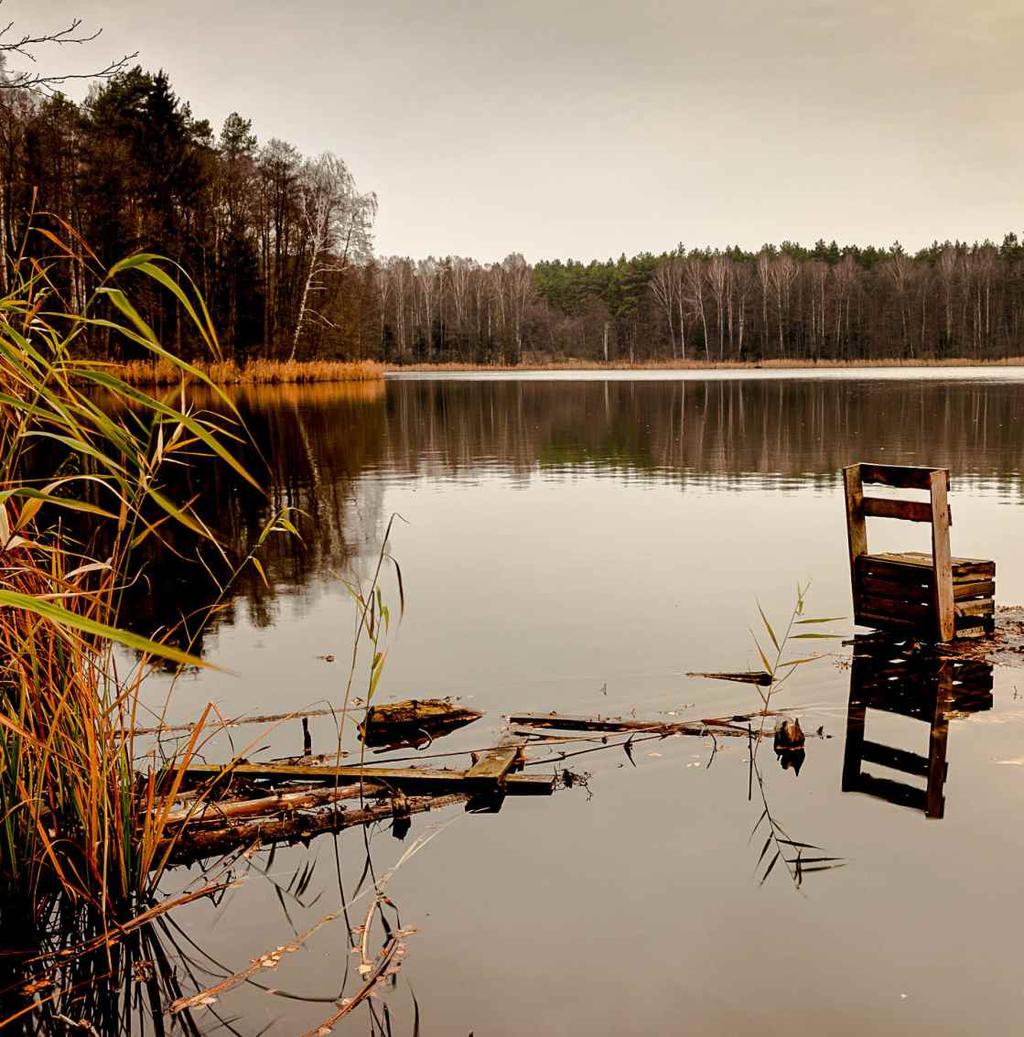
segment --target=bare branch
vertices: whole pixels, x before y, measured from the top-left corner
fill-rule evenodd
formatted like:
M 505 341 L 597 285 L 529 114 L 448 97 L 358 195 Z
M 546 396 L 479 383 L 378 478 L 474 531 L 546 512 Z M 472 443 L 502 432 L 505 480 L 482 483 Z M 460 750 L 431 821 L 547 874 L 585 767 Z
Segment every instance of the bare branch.
M 89 32 L 81 30 L 82 22 L 81 18 L 74 18 L 64 26 L 37 34 L 25 33 L 19 36 L 11 36 L 15 23 L 9 20 L 0 30 L 0 91 L 23 90 L 51 91 L 73 80 L 108 79 L 122 71 L 139 55 L 137 51 L 112 60 L 100 69 L 86 73 L 58 73 L 50 74 L 28 70 L 16 70 L 8 68 L 8 61 L 12 56 L 37 64 L 37 51 L 48 46 L 84 45 L 94 41 L 102 34 L 102 28 Z

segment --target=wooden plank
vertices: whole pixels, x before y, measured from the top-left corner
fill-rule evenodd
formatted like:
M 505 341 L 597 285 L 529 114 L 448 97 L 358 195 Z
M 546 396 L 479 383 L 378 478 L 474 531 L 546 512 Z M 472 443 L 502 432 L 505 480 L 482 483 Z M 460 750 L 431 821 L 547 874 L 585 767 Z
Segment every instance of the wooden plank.
M 230 768 L 230 776 L 258 780 L 295 781 L 351 784 L 363 781 L 397 789 L 430 792 L 466 787 L 467 771 L 439 769 L 342 766 L 338 767 L 274 764 L 258 764 L 240 763 Z M 513 795 L 549 794 L 546 790 L 553 783 L 548 775 L 508 775 L 505 780 L 507 793 Z M 195 764 L 185 768 L 185 777 L 191 781 L 201 781 L 215 777 L 224 771 L 224 766 Z
M 899 632 L 908 631 L 919 632 L 921 624 L 916 620 L 895 616 L 889 613 L 877 613 L 858 607 L 855 611 L 855 624 L 881 629 L 891 629 Z
M 520 758 L 523 743 L 509 743 L 511 744 L 497 746 L 483 753 L 465 773 L 465 782 L 474 786 L 495 786 L 504 783 L 506 777 Z
M 861 481 L 865 483 L 881 484 L 897 488 L 930 490 L 930 473 L 936 469 L 924 467 L 879 464 L 863 463 L 859 466 Z
M 931 473 L 932 550 L 933 567 L 935 574 L 935 592 L 936 634 L 940 641 L 950 641 L 955 635 L 955 623 L 951 549 L 950 544 L 950 516 L 948 502 L 948 470 L 938 470 Z
M 963 583 L 979 580 L 989 580 L 994 581 L 995 575 L 995 563 L 990 561 L 953 559 L 953 575 L 954 583 L 958 582 Z
M 857 587 L 862 596 L 874 596 L 919 602 L 930 602 L 932 594 L 930 581 L 926 581 L 914 576 L 908 577 L 905 581 L 880 578 L 869 573 L 858 576 Z
M 859 465 L 850 465 L 843 469 L 848 545 L 851 573 L 851 579 L 855 578 L 857 559 L 867 554 L 868 548 L 865 517 L 862 510 L 863 492 Z
M 934 581 L 930 563 L 926 566 L 914 563 L 894 561 L 874 555 L 866 555 L 858 559 L 857 572 L 860 577 L 868 576 L 900 583 L 921 583 L 931 586 Z
M 995 606 L 994 599 L 988 598 L 956 603 L 954 607 L 956 617 L 985 617 L 993 615 Z
M 926 552 L 908 551 L 906 552 L 885 552 L 866 555 L 861 564 L 881 573 L 893 566 L 921 568 L 932 570 L 932 555 Z M 991 580 L 995 578 L 995 564 L 992 560 L 956 557 L 951 559 L 954 579 L 963 582 L 967 582 L 978 579 Z
M 861 760 L 888 767 L 906 773 L 922 777 L 927 776 L 929 767 L 928 758 L 922 755 L 868 740 L 864 740 L 861 747 Z
M 934 607 L 929 603 L 887 598 L 875 595 L 861 595 L 858 605 L 858 611 L 872 614 L 906 619 L 926 624 L 932 617 L 934 613 Z
M 553 713 L 531 713 L 512 715 L 508 718 L 511 724 L 542 728 L 572 730 L 618 732 L 658 730 L 666 725 L 660 721 L 648 721 L 626 720 L 620 718 L 606 718 Z M 693 721 L 692 724 L 699 725 L 701 721 Z
M 995 590 L 995 581 L 978 581 L 980 582 L 962 583 L 954 582 L 954 597 L 957 602 L 964 601 L 974 598 L 994 598 Z
M 932 509 L 930 504 L 925 502 L 871 497 L 864 496 L 862 500 L 862 513 L 867 517 L 889 518 L 917 522 L 927 523 L 932 521 Z

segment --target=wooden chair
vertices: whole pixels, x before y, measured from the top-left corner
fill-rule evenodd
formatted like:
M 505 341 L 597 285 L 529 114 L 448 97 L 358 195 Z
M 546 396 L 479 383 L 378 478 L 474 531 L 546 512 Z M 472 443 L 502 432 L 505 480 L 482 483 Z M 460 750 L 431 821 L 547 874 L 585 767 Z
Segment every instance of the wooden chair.
M 946 642 L 958 636 L 976 636 L 994 629 L 995 564 L 991 561 L 951 557 L 950 546 L 949 469 L 871 464 L 856 464 L 844 468 L 845 498 L 855 622 L 860 625 Z M 866 518 L 874 517 L 931 523 L 931 554 L 916 551 L 872 554 L 868 551 Z M 864 496 L 864 484 L 880 484 L 897 488 L 929 491 L 929 501 Z

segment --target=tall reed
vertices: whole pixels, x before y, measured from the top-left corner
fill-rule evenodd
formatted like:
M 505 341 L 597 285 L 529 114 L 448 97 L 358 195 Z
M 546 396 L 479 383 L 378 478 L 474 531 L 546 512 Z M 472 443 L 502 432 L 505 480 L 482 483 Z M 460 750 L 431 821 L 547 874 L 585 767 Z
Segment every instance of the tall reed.
M 139 253 L 100 273 L 99 288 L 77 308 L 63 301 L 44 267 L 15 263 L 12 286 L 0 300 L 0 885 L 40 911 L 53 894 L 110 914 L 135 895 L 152 893 L 162 868 L 164 794 L 177 790 L 181 768 L 197 750 L 202 724 L 171 761 L 155 761 L 140 778 L 134 730 L 142 687 L 157 657 L 176 663 L 204 664 L 166 639 L 148 639 L 123 628 L 120 612 L 124 589 L 139 576 L 138 549 L 176 524 L 213 546 L 217 539 L 196 511 L 197 500 L 174 500 L 165 475 L 169 466 L 193 465 L 200 456 L 217 458 L 251 483 L 256 482 L 232 452 L 243 429 L 234 407 L 208 375 L 164 348 L 132 301 L 134 293 L 168 293 L 214 363 L 220 360 L 217 338 L 202 299 L 183 271 L 157 256 Z M 98 342 L 122 353 L 131 350 L 177 373 L 175 388 L 160 397 L 130 385 L 109 364 L 88 358 Z M 96 259 L 69 234 L 67 240 L 52 239 L 67 263 L 96 265 Z M 194 385 L 220 398 L 220 417 L 202 411 L 191 398 Z M 156 764 L 162 764 L 162 789 L 157 786 Z

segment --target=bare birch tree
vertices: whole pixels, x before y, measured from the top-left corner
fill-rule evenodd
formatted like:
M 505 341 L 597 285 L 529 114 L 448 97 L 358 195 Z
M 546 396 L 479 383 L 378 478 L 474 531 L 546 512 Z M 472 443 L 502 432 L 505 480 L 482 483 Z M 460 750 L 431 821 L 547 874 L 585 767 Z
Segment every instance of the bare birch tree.
M 326 276 L 343 270 L 350 262 L 365 262 L 372 255 L 372 227 L 377 208 L 377 199 L 374 193 L 361 194 L 357 192 L 354 179 L 343 160 L 332 154 L 326 153 L 303 165 L 301 176 L 301 210 L 308 261 L 300 297 L 289 359 L 295 358 L 300 338 L 307 323 L 314 320 L 333 326 L 323 313 L 311 306 L 310 295 L 326 290 Z

